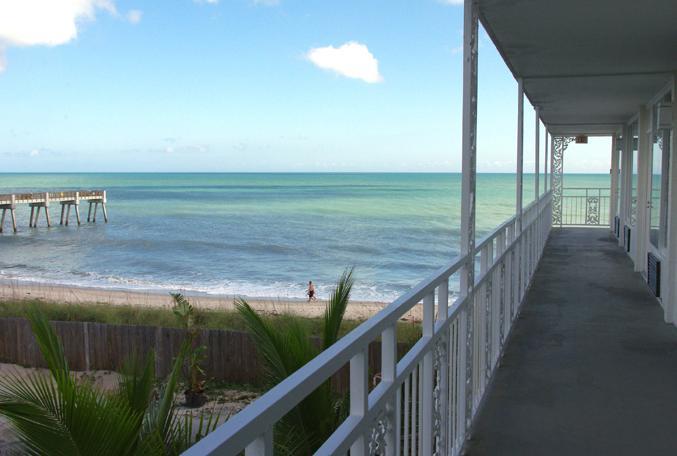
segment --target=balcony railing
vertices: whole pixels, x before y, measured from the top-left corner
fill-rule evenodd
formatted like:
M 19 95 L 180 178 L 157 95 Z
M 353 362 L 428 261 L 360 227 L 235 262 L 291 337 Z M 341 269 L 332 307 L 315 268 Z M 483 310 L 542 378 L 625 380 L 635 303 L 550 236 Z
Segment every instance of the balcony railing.
M 274 428 L 277 422 L 346 364 L 350 364 L 350 414 L 316 454 L 386 455 L 435 454 L 459 454 L 467 436 L 470 425 L 500 358 L 503 348 L 541 255 L 551 227 L 552 213 L 551 196 L 549 192 L 524 210 L 522 220 L 513 217 L 476 244 L 472 259 L 460 256 L 359 326 L 187 451 L 185 455 L 225 454 L 272 455 L 274 450 Z M 413 307 L 423 303 L 422 337 L 398 362 L 396 329 L 398 320 Z M 450 293 L 450 284 L 458 283 L 455 277 L 471 259 L 473 263 L 479 255 L 479 274 L 467 295 Z M 381 338 L 381 374 L 379 383 L 370 391 L 368 373 L 368 345 Z
M 562 192 L 562 209 L 561 226 L 580 226 L 584 225 L 591 226 L 607 226 L 609 223 L 608 218 L 610 199 L 610 188 L 563 187 Z

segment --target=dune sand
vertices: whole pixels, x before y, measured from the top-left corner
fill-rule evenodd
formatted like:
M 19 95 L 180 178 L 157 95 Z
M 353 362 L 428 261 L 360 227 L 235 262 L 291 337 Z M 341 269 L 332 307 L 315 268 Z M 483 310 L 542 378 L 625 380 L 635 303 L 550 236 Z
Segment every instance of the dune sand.
M 24 300 L 35 299 L 59 303 L 94 303 L 114 305 L 127 305 L 157 307 L 170 307 L 173 302 L 168 292 L 144 291 L 98 288 L 67 286 L 39 283 L 8 280 L 0 281 L 0 300 Z M 289 313 L 309 317 L 321 317 L 324 313 L 326 301 L 320 300 L 309 302 L 285 298 L 246 298 L 250 305 L 257 310 L 269 314 Z M 199 294 L 186 292 L 192 303 L 200 308 L 234 310 L 234 296 L 223 296 Z M 364 320 L 374 315 L 389 304 L 381 302 L 351 301 L 344 318 L 352 320 Z M 421 306 L 417 305 L 402 317 L 408 321 L 421 319 Z

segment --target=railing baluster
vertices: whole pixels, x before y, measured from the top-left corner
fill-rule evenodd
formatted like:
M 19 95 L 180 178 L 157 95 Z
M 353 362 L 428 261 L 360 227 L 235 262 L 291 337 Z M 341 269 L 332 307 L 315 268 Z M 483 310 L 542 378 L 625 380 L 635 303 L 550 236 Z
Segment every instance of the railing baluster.
M 417 446 L 419 454 L 424 455 L 426 454 L 422 452 L 424 430 L 423 423 L 424 419 L 423 418 L 425 412 L 423 408 L 424 402 L 424 392 L 423 388 L 424 378 L 424 367 L 422 362 L 418 367 L 418 410 L 418 439 Z
M 382 332 L 381 339 L 381 382 L 394 383 L 396 374 L 397 352 L 396 326 L 393 325 Z M 386 456 L 391 456 L 395 454 L 395 444 L 398 434 L 396 425 L 394 426 L 388 426 L 385 437 L 386 443 L 385 447 L 386 451 Z M 392 414 L 395 408 L 395 401 L 392 399 L 387 402 L 386 408 L 388 416 Z M 390 419 L 390 423 L 395 423 L 397 419 Z M 395 390 L 399 393 L 399 389 Z
M 403 384 L 399 385 L 396 391 L 395 406 L 395 414 L 394 451 L 394 455 L 398 456 L 401 454 L 402 426 L 402 396 Z
M 434 346 L 424 355 L 423 366 L 423 380 L 421 389 L 423 414 L 422 420 L 421 443 L 421 448 L 422 454 L 427 455 L 432 454 L 433 450 L 433 389 L 434 384 L 433 375 L 433 359 L 435 348 Z M 434 330 L 434 310 L 435 300 L 434 292 L 425 297 L 423 303 L 423 337 L 432 338 Z
M 417 430 L 420 422 L 419 407 L 418 408 L 419 400 L 418 382 L 420 366 L 418 363 L 412 371 L 411 411 L 412 418 L 411 423 L 411 455 L 416 456 L 418 453 L 418 445 Z
M 448 396 L 449 382 L 449 363 L 445 361 L 449 360 L 449 336 L 450 330 L 448 326 L 440 336 L 442 353 L 440 354 L 439 371 L 438 375 L 439 383 L 438 387 L 440 413 L 439 434 L 436 449 L 438 454 L 444 454 L 448 452 L 449 445 L 447 428 L 448 416 L 446 412 L 449 408 L 449 400 Z M 437 320 L 442 322 L 447 320 L 448 314 L 449 297 L 448 286 L 448 278 L 438 286 L 438 299 Z
M 245 456 L 272 456 L 274 452 L 273 439 L 273 432 L 272 428 L 267 430 L 264 434 L 260 436 L 247 446 L 245 450 Z
M 364 348 L 350 359 L 350 416 L 363 418 L 367 412 L 368 400 L 368 351 Z M 351 456 L 366 456 L 368 452 L 366 435 L 361 434 L 351 446 L 350 452 Z
M 411 385 L 410 380 L 411 374 L 406 376 L 404 384 L 404 422 L 403 431 L 404 435 L 403 444 L 403 454 L 408 456 L 410 445 L 410 436 L 411 410 L 410 397 Z

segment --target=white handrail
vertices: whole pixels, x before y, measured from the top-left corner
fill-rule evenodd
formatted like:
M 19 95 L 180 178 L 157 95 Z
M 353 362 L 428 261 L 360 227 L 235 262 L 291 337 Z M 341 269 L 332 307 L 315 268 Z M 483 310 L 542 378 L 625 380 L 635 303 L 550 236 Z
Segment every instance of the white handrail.
M 386 433 L 377 433 L 383 444 L 400 450 L 400 442 L 404 441 L 405 448 L 416 450 L 445 447 L 448 454 L 458 454 L 467 435 L 469 425 L 483 396 L 537 265 L 551 226 L 551 194 L 547 193 L 523 210 L 523 232 L 515 233 L 515 217 L 503 223 L 479 243 L 473 255 L 481 254 L 481 271 L 470 296 L 457 296 L 452 305 L 448 305 L 448 286 L 451 276 L 462 268 L 467 258 L 460 256 L 367 320 L 184 453 L 189 456 L 212 454 L 236 454 L 245 449 L 246 454 L 272 454 L 274 425 L 311 393 L 349 362 L 351 366 L 351 402 L 368 391 L 363 369 L 369 344 L 380 337 L 384 340 L 383 347 L 382 372 L 395 372 L 380 382 L 366 397 L 366 409 L 351 407 L 351 413 L 319 450 L 316 454 L 365 453 L 376 424 Z M 395 366 L 394 329 L 400 317 L 423 300 L 422 336 Z M 436 297 L 438 316 L 434 317 Z M 387 334 L 391 344 L 385 343 Z

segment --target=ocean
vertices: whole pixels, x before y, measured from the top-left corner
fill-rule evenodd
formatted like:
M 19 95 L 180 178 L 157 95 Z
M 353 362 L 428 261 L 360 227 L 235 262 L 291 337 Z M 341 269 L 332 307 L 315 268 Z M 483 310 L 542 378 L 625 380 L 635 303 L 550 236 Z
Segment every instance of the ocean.
M 391 301 L 457 255 L 460 237 L 460 174 L 301 174 L 0 174 L 0 193 L 78 189 L 104 189 L 108 191 L 109 224 L 99 215 L 97 224 L 85 224 L 87 205 L 82 205 L 83 225 L 58 226 L 59 206 L 51 206 L 51 216 L 57 225 L 48 230 L 42 217 L 36 230 L 28 228 L 29 209 L 23 205 L 18 212 L 19 234 L 12 234 L 6 221 L 5 234 L 0 235 L 0 279 L 81 286 L 150 291 L 166 291 L 275 298 L 303 298 L 308 280 L 315 282 L 320 297 L 325 297 L 345 267 L 355 266 L 354 300 Z M 515 176 L 510 174 L 479 174 L 477 180 L 477 224 L 478 238 L 509 218 L 515 210 Z M 565 175 L 565 186 L 608 187 L 609 175 Z M 534 199 L 533 175 L 525 174 L 524 206 Z

